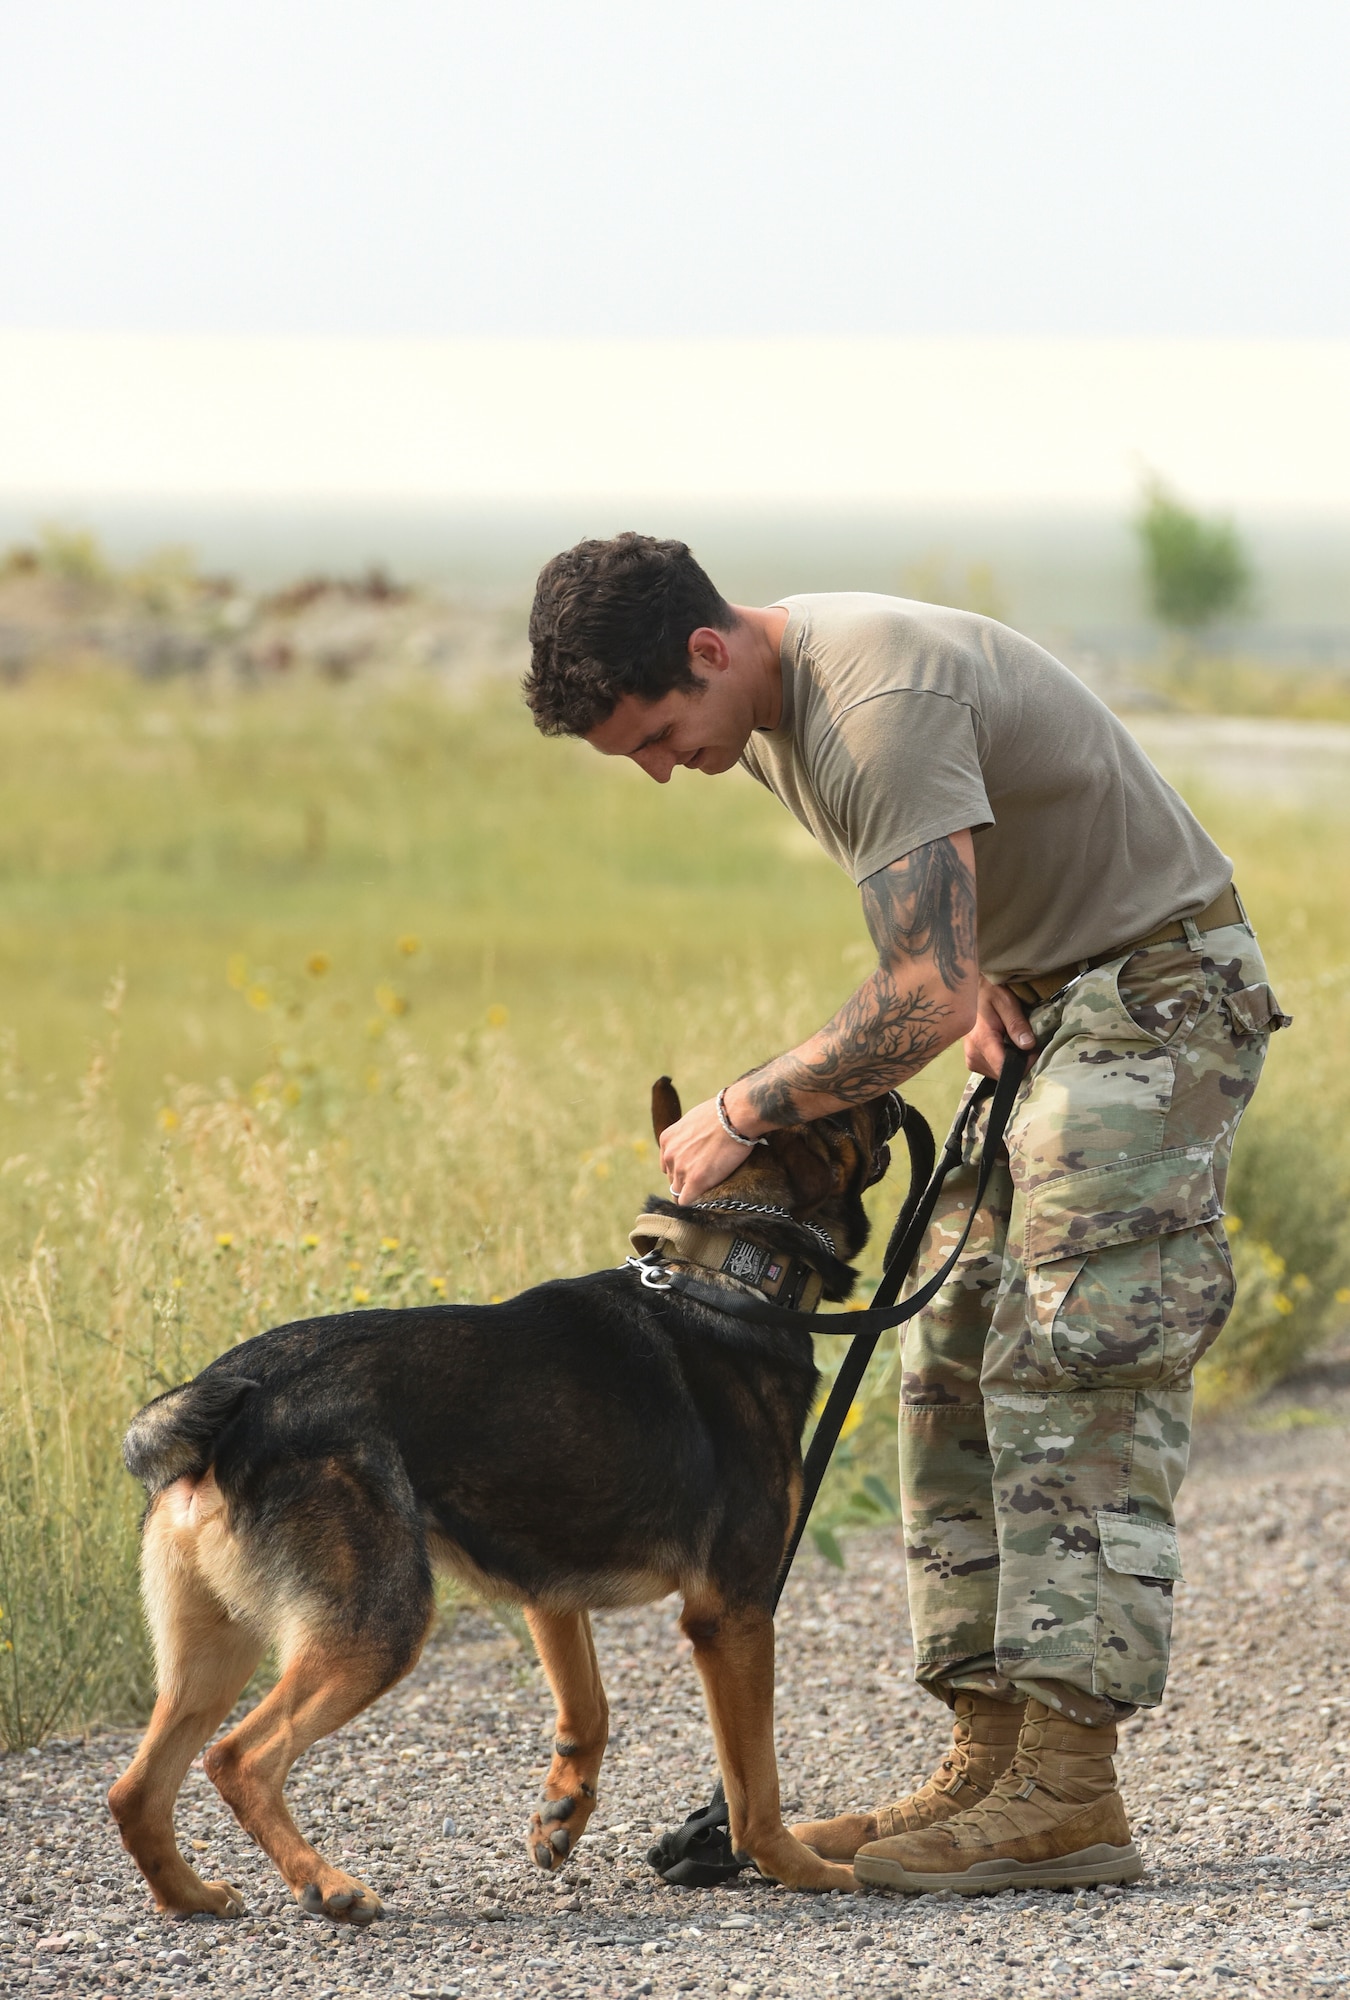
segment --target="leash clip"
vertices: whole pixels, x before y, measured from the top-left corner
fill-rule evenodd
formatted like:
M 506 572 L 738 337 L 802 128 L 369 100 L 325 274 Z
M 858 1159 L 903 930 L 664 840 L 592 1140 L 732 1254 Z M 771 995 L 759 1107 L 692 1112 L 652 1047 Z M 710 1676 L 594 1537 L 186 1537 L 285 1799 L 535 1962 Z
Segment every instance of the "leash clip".
M 646 1288 L 658 1291 L 666 1291 L 672 1288 L 672 1275 L 667 1266 L 659 1260 L 654 1252 L 649 1252 L 641 1258 L 631 1256 L 626 1259 L 624 1267 L 638 1272 L 642 1283 Z

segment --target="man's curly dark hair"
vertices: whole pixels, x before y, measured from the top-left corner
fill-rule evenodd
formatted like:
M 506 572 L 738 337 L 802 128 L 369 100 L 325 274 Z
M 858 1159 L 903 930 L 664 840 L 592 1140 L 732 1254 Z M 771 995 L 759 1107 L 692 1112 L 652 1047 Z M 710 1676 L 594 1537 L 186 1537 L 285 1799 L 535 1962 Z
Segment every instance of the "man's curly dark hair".
M 702 686 L 689 664 L 688 641 L 694 631 L 705 626 L 729 631 L 736 622 L 734 613 L 684 543 L 627 532 L 607 540 L 588 539 L 554 557 L 539 574 L 529 625 L 532 662 L 521 688 L 542 733 L 584 736 L 605 721 L 627 693 L 652 704 L 674 689 L 696 689 Z

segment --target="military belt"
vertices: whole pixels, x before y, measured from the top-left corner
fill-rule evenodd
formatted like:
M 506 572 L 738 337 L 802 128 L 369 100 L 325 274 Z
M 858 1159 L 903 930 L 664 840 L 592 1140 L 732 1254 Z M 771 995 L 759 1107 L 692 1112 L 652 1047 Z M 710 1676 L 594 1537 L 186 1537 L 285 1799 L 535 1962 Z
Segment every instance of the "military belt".
M 1193 917 L 1173 920 L 1138 938 L 1091 957 L 1039 976 L 1005 982 L 1013 995 L 1025 1005 L 1039 1005 L 1052 998 L 1074 979 L 1098 967 L 1155 945 L 1186 940 L 1192 931 L 1202 932 L 1248 921 L 1235 888 L 1231 883 L 1212 903 Z

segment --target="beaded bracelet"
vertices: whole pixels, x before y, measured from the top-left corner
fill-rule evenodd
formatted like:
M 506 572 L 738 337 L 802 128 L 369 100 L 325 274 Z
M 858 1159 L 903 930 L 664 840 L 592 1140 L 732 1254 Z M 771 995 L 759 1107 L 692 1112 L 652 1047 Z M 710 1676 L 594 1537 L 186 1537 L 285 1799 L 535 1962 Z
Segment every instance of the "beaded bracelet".
M 725 1106 L 725 1087 L 717 1092 L 715 1103 L 718 1119 L 726 1135 L 743 1146 L 750 1147 L 766 1143 L 766 1139 L 762 1137 L 750 1138 L 738 1131 L 730 1119 Z

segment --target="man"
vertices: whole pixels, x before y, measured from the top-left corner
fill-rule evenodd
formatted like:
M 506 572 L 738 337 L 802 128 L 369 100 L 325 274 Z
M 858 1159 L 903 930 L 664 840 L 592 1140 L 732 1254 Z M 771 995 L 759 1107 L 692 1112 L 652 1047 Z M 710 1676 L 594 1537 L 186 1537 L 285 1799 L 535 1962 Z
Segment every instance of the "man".
M 1259 1076 L 1270 1030 L 1283 1024 L 1225 858 L 1116 719 L 1070 672 L 1025 638 L 976 615 L 866 593 L 799 596 L 760 610 L 726 604 L 683 543 L 625 535 L 582 543 L 545 566 L 534 603 L 526 697 L 541 730 L 579 735 L 665 784 L 677 767 L 716 776 L 739 764 L 776 795 L 856 881 L 879 964 L 817 1034 L 749 1071 L 665 1132 L 661 1159 L 673 1193 L 688 1204 L 719 1184 L 765 1131 L 822 1116 L 901 1084 L 956 1039 L 972 1072 L 997 1075 L 1009 1039 L 1035 1054 L 1009 1125 L 1006 1157 L 954 1275 L 905 1336 L 899 1465 L 917 1679 L 955 1712 L 952 1747 L 925 1786 L 897 1803 L 794 1830 L 824 1856 L 854 1860 L 860 1879 L 913 1890 L 1132 1880 L 1141 1872 L 1112 1767 L 1118 1720 L 1163 1695 L 1178 1556 L 1172 1506 L 1188 1455 L 1192 1365 L 1221 1329 L 1233 1299 L 1221 1204 L 1233 1132 Z M 975 1180 L 970 1164 L 951 1179 L 918 1263 L 933 1270 L 957 1235 Z

